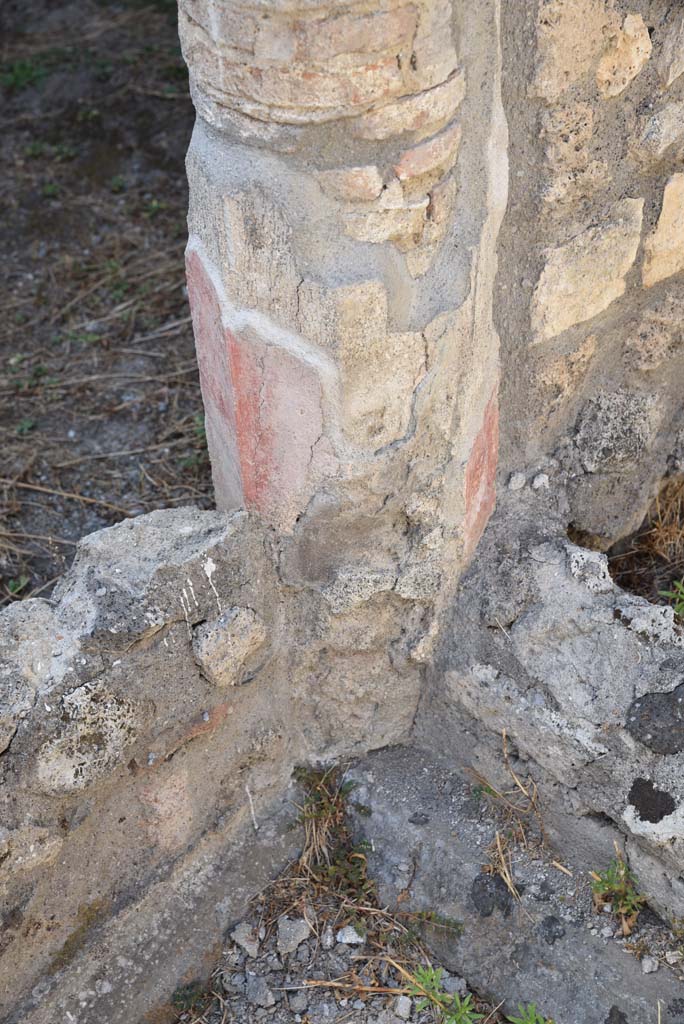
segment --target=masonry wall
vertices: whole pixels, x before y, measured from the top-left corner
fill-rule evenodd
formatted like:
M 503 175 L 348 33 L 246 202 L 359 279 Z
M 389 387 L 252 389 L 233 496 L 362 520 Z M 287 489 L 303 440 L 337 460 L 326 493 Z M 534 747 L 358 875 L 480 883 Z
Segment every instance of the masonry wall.
M 684 176 L 684 14 L 680 3 L 551 0 L 537 4 L 505 4 L 503 98 L 509 127 L 510 195 L 501 233 L 494 313 L 502 344 L 501 451 L 498 506 L 442 631 L 423 693 L 415 737 L 431 749 L 466 751 L 461 760 L 488 775 L 501 760 L 502 729 L 519 758 L 519 771 L 536 774 L 557 845 L 588 869 L 608 856 L 614 840 L 623 844 L 648 900 L 667 918 L 684 916 L 684 783 L 682 716 L 683 635 L 671 609 L 623 592 L 611 578 L 607 557 L 599 552 L 638 528 L 666 476 L 681 474 L 684 280 Z M 592 548 L 580 548 L 568 540 L 568 527 Z
M 509 207 L 501 235 L 495 318 L 503 341 L 502 412 L 502 455 L 507 472 L 526 471 L 531 478 L 543 457 L 555 457 L 554 473 L 569 490 L 571 520 L 604 548 L 638 526 L 664 475 L 681 466 L 682 426 L 684 270 L 682 157 L 684 153 L 684 15 L 680 3 L 661 0 L 628 3 L 599 0 L 551 0 L 545 3 L 507 3 L 504 10 L 504 101 L 511 134 Z
M 681 908 L 683 766 L 677 707 L 682 637 L 673 615 L 615 589 L 601 555 L 570 546 L 564 533 L 571 522 L 606 546 L 638 524 L 663 473 L 679 466 L 682 366 L 684 24 L 679 4 L 582 0 L 466 4 L 441 0 L 243 4 L 180 0 L 180 26 L 198 117 L 187 161 L 191 192 L 188 278 L 219 513 L 160 512 L 88 537 L 53 600 L 17 603 L 2 615 L 0 692 L 2 1011 L 10 1022 L 137 1020 L 214 950 L 247 898 L 293 854 L 287 800 L 294 765 L 343 758 L 396 743 L 419 743 L 492 769 L 503 727 L 526 767 L 539 774 L 557 836 L 611 846 L 586 825 L 597 821 L 624 838 L 660 909 Z M 656 696 L 665 708 L 656 741 L 646 736 L 642 711 Z M 649 784 L 675 805 L 655 822 L 642 796 Z M 494 498 L 500 435 L 499 499 Z

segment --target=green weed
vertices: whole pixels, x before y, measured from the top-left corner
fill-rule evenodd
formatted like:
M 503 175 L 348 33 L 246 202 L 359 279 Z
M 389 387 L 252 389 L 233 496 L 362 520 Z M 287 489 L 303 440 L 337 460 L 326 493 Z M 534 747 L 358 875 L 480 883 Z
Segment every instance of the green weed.
M 409 992 L 416 1001 L 416 1008 L 421 1011 L 431 1008 L 437 1013 L 440 1024 L 474 1024 L 483 1019 L 483 1014 L 478 1012 L 472 1002 L 472 994 L 462 997 L 456 994 L 450 995 L 442 988 L 442 969 L 430 966 L 415 967 L 409 987 Z
M 46 155 L 49 151 L 49 148 L 47 144 L 39 140 L 35 140 L 26 147 L 24 151 L 25 156 L 30 159 L 36 159 Z
M 610 906 L 614 915 L 620 919 L 624 936 L 631 934 L 640 912 L 646 901 L 638 892 L 635 878 L 627 866 L 619 849 L 616 844 L 616 855 L 606 870 L 600 873 L 591 872 L 593 900 L 598 911 L 602 911 L 604 906 Z
M 684 617 L 684 580 L 673 581 L 672 590 L 666 591 L 659 591 L 660 596 L 668 598 L 671 602 L 676 616 Z
M 179 986 L 172 995 L 171 1000 L 174 1009 L 180 1013 L 188 1013 L 203 1008 L 211 994 L 208 989 L 207 985 L 197 981 L 185 985 Z
M 555 1024 L 551 1018 L 547 1018 L 538 1011 L 534 1003 L 530 1003 L 525 1006 L 518 1004 L 518 1016 L 507 1016 L 506 1019 L 511 1024 Z
M 21 574 L 18 579 L 10 579 L 8 582 L 8 589 L 11 595 L 16 596 L 20 594 L 28 585 L 30 578 L 30 576 Z
M 47 68 L 31 60 L 17 60 L 4 67 L 0 75 L 0 82 L 9 92 L 17 92 L 38 84 L 42 81 L 47 73 Z

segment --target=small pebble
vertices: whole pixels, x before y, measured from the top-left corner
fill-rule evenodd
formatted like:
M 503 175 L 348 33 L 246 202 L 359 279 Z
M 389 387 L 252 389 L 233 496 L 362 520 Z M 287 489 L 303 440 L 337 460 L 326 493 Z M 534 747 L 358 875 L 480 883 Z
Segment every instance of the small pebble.
M 235 928 L 231 934 L 233 941 L 243 949 L 252 959 L 258 957 L 259 945 L 258 940 L 256 939 L 252 930 L 247 923 L 242 922 Z
M 272 1007 L 275 1003 L 275 998 L 264 977 L 251 974 L 247 974 L 246 995 L 249 1002 L 254 1005 L 265 1008 Z
M 311 955 L 311 951 L 308 943 L 305 942 L 300 945 L 296 952 L 296 958 L 298 962 L 303 963 L 307 963 L 310 959 Z
M 328 950 L 332 949 L 335 944 L 335 937 L 331 927 L 327 926 L 324 930 L 321 941 L 322 949 Z
M 404 995 L 400 995 L 396 1000 L 394 1006 L 394 1012 L 396 1016 L 407 1022 L 410 1018 L 412 1007 L 412 1002 L 410 998 Z
M 509 477 L 508 488 L 511 491 L 517 491 L 522 489 L 526 484 L 526 478 L 524 474 L 520 472 L 515 472 Z
M 643 973 L 646 974 L 653 973 L 657 971 L 659 966 L 657 960 L 653 957 L 647 956 L 642 959 L 641 964 Z
M 289 1005 L 291 1010 L 295 1013 L 301 1013 L 305 1012 L 308 1006 L 308 1000 L 307 995 L 303 992 L 296 992 L 289 997 Z
M 669 965 L 676 965 L 684 960 L 684 954 L 679 951 L 667 951 L 665 954 L 665 959 Z
M 297 949 L 299 945 L 307 939 L 310 933 L 310 927 L 304 918 L 291 919 L 284 915 L 279 918 L 278 924 L 277 948 L 279 953 L 284 954 L 288 954 L 292 953 Z
M 359 934 L 353 926 L 349 925 L 338 931 L 336 936 L 337 942 L 347 945 L 361 945 L 365 943 L 365 938 Z
M 544 473 L 540 473 L 535 476 L 532 482 L 532 487 L 534 490 L 547 489 L 549 488 L 549 479 L 548 475 Z

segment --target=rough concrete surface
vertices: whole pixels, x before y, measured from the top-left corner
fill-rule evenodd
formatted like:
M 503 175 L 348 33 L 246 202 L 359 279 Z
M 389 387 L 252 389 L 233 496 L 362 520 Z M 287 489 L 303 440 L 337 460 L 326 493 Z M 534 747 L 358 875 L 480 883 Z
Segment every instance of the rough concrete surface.
M 459 769 L 465 751 L 455 749 L 451 757 L 443 749 L 437 761 L 428 750 L 398 748 L 380 752 L 354 767 L 352 775 L 360 783 L 355 796 L 371 813 L 357 817 L 359 835 L 370 843 L 369 870 L 379 880 L 381 900 L 394 907 L 401 892 L 408 893 L 407 908 L 438 912 L 463 924 L 458 939 L 436 927 L 428 928 L 428 940 L 440 963 L 497 1006 L 503 999 L 503 1011 L 514 1014 L 518 1004 L 535 1003 L 543 1014 L 562 1024 L 605 1024 L 617 1019 L 632 1024 L 653 1024 L 661 1004 L 661 1020 L 673 1024 L 681 1020 L 683 985 L 676 971 L 663 969 L 646 976 L 639 961 L 625 949 L 614 921 L 593 911 L 585 869 L 561 848 L 531 855 L 520 847 L 513 852 L 513 875 L 522 897 L 516 902 L 499 876 L 483 873 L 496 827 L 483 804 L 485 798 Z M 604 829 L 604 857 L 610 857 L 609 829 Z M 560 871 L 551 863 L 557 856 L 572 875 Z

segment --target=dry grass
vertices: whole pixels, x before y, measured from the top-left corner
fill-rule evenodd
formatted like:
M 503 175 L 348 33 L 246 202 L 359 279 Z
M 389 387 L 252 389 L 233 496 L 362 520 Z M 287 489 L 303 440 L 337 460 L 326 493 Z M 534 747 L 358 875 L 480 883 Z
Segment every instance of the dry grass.
M 667 478 L 653 503 L 641 527 L 630 537 L 618 543 L 608 552 L 613 578 L 624 589 L 642 596 L 655 603 L 668 603 L 668 599 L 662 596 L 662 591 L 671 590 L 673 582 L 684 578 L 684 477 Z
M 432 912 L 420 913 L 387 908 L 380 905 L 374 883 L 368 878 L 366 850 L 353 844 L 349 807 L 353 785 L 344 781 L 344 771 L 334 768 L 320 771 L 306 770 L 297 775 L 304 790 L 304 799 L 298 809 L 304 836 L 302 854 L 284 873 L 252 901 L 258 917 L 255 928 L 264 929 L 266 937 L 273 931 L 281 914 L 294 914 L 305 917 L 317 943 L 328 926 L 335 930 L 350 924 L 365 936 L 368 953 L 355 956 L 355 968 L 340 978 L 306 980 L 304 987 L 329 989 L 340 994 L 365 1000 L 374 996 L 412 994 L 420 987 L 420 968 L 432 965 L 422 937 L 430 928 L 460 934 L 460 924 Z M 498 1020 L 491 1007 L 478 1001 L 477 1005 L 489 1013 L 491 1021 Z
M 483 775 L 474 769 L 469 770 L 480 791 L 486 798 L 495 816 L 501 825 L 488 849 L 489 861 L 483 868 L 485 872 L 500 876 L 516 901 L 520 901 L 520 894 L 515 884 L 513 874 L 513 850 L 515 846 L 521 847 L 529 853 L 540 852 L 546 844 L 546 837 L 538 790 L 535 782 L 530 778 L 524 783 L 513 769 L 510 761 L 506 730 L 502 730 L 502 748 L 504 764 L 512 783 L 511 789 L 499 790 Z
M 133 514 L 184 504 L 209 505 L 211 489 L 198 380 L 183 271 L 187 198 L 183 158 L 193 118 L 171 0 L 87 0 L 66 6 L 58 28 L 46 33 L 39 7 L 4 11 L 0 47 L 3 154 L 12 170 L 0 184 L 4 257 L 0 302 L 0 605 L 46 592 L 69 564 L 75 543 L 83 535 Z

